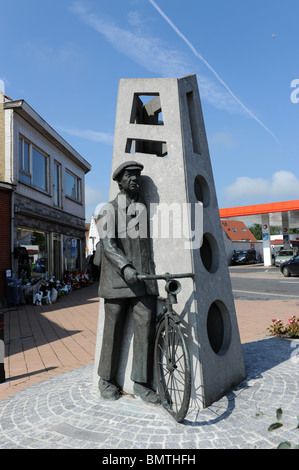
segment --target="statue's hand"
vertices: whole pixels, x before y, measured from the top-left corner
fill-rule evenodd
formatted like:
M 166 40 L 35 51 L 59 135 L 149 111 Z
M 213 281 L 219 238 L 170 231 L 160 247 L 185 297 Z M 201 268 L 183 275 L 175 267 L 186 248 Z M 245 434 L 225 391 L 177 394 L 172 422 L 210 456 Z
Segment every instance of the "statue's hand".
M 123 273 L 125 280 L 129 286 L 132 286 L 138 282 L 137 275 L 138 274 L 136 270 L 130 266 L 126 266 L 124 269 Z

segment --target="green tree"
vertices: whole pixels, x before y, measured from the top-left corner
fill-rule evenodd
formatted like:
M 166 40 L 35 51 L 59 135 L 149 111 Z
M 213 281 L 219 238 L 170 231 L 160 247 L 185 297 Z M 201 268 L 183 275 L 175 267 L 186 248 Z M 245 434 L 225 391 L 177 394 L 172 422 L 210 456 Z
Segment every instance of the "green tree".
M 253 224 L 248 227 L 252 234 L 254 235 L 257 240 L 262 240 L 262 226 L 259 224 Z
M 281 234 L 281 229 L 282 231 L 281 227 L 276 227 L 270 226 L 270 234 L 273 235 L 277 235 Z
M 253 234 L 257 240 L 262 240 L 262 226 L 259 224 L 253 224 L 248 227 L 249 229 Z M 270 234 L 273 235 L 277 235 L 281 234 L 282 227 L 270 226 Z M 291 234 L 291 229 L 290 232 Z

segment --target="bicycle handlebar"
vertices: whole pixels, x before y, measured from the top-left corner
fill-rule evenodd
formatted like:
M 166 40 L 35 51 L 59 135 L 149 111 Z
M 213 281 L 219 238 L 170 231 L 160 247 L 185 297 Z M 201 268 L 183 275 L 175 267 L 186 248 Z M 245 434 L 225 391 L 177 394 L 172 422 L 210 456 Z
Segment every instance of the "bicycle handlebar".
M 166 281 L 171 280 L 169 279 L 184 278 L 193 278 L 195 274 L 191 273 L 176 274 L 164 273 L 166 274 L 156 275 L 149 275 L 145 274 L 137 275 L 137 279 L 140 280 L 156 280 L 163 279 Z

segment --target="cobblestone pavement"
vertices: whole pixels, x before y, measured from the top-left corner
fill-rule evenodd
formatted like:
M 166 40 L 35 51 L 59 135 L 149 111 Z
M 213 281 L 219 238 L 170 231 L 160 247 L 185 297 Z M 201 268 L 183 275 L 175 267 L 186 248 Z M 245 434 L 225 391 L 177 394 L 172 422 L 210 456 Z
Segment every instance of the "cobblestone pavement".
M 247 373 L 247 379 L 237 388 L 205 410 L 192 409 L 192 404 L 183 424 L 175 423 L 162 407 L 146 405 L 139 399 L 129 396 L 123 397 L 116 402 L 102 400 L 92 383 L 93 365 L 88 365 L 49 379 L 25 389 L 0 402 L 0 449 L 190 449 L 275 449 L 279 443 L 288 440 L 292 445 L 299 444 L 299 432 L 297 428 L 298 402 L 298 382 L 299 342 L 277 338 L 266 338 L 243 345 L 243 350 Z M 283 412 L 282 418 L 283 426 L 272 432 L 267 431 L 269 426 L 276 421 L 276 408 L 282 408 Z
M 176 449 L 182 451 L 189 449 L 275 449 L 280 442 L 287 440 L 293 445 L 299 444 L 299 432 L 297 428 L 298 402 L 298 385 L 299 341 L 265 337 L 272 318 L 279 317 L 284 321 L 298 311 L 298 302 L 294 300 L 268 301 L 236 300 L 235 304 L 247 374 L 247 379 L 237 388 L 205 410 L 196 410 L 191 399 L 190 409 L 183 424 L 176 424 L 163 408 L 146 405 L 139 399 L 127 395 L 116 402 L 108 402 L 101 399 L 93 384 L 93 367 L 99 302 L 96 285 L 72 293 L 53 305 L 40 307 L 27 305 L 5 310 L 5 362 L 6 382 L 0 385 L 0 449 L 104 449 L 108 450 L 142 449 Z M 267 277 L 279 275 L 277 270 L 245 266 L 231 271 L 241 276 Z M 269 425 L 276 421 L 276 411 L 280 407 L 283 411 L 282 420 L 283 426 L 272 432 L 268 432 Z

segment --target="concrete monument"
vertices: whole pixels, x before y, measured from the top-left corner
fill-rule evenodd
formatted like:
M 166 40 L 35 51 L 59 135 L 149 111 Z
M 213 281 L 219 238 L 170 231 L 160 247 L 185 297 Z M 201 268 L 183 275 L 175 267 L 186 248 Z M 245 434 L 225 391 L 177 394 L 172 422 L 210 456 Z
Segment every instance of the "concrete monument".
M 225 253 L 224 242 L 209 152 L 196 76 L 191 75 L 178 79 L 172 78 L 150 79 L 120 79 L 117 107 L 112 167 L 112 173 L 122 164 L 128 161 L 136 161 L 144 167 L 140 180 L 140 190 L 147 206 L 150 206 L 151 254 L 157 273 L 194 273 L 194 279 L 182 279 L 182 289 L 176 309 L 180 316 L 191 355 L 192 383 L 190 407 L 202 408 L 209 406 L 246 378 L 230 278 Z M 131 378 L 132 342 L 133 329 L 131 313 L 125 325 L 116 380 L 125 392 L 134 393 Z M 100 299 L 99 317 L 94 372 L 94 383 L 98 384 L 99 378 L 98 371 L 104 326 L 104 301 Z M 110 200 L 114 199 L 119 190 L 113 181 L 110 188 Z

